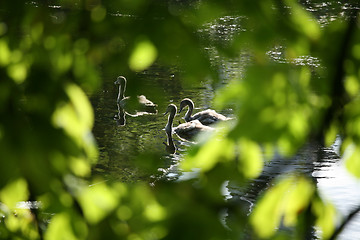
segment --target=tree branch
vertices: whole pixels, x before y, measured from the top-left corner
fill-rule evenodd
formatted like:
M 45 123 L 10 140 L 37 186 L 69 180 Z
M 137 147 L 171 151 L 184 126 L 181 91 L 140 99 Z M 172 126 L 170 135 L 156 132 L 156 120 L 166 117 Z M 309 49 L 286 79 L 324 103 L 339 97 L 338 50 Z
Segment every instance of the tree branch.
M 337 237 L 342 231 L 348 223 L 352 220 L 355 215 L 356 217 L 356 214 L 360 212 L 360 206 L 359 206 L 351 212 L 344 220 L 340 226 L 338 226 L 338 227 L 329 239 L 330 240 L 335 240 Z

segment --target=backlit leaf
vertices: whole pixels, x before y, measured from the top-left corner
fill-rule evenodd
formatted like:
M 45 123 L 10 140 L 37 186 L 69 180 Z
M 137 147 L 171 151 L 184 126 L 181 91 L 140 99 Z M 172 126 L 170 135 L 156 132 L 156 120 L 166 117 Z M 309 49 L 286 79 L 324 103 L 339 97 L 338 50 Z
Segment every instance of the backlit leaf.
M 144 70 L 149 67 L 153 64 L 157 57 L 157 50 L 153 43 L 149 40 L 145 38 L 141 38 L 135 45 L 134 50 L 133 50 L 129 59 L 129 67 L 134 71 L 140 71 Z
M 355 177 L 360 178 L 360 148 L 353 145 L 351 145 L 346 151 L 344 156 L 345 162 L 346 167 L 350 173 L 354 175 Z
M 64 239 L 73 240 L 84 239 L 87 234 L 87 227 L 84 223 L 84 222 L 74 216 L 71 216 L 71 214 L 67 212 L 63 212 L 55 215 L 52 218 L 48 226 L 48 228 L 45 234 L 45 240 L 66 240 Z M 74 220 L 76 220 L 76 224 L 74 226 Z
M 0 192 L 0 201 L 5 204 L 5 205 L 11 209 L 14 209 L 17 203 L 21 201 L 27 201 L 28 197 L 28 194 L 27 183 L 24 179 L 20 178 L 15 180 L 14 180 L 6 185 Z
M 252 224 L 257 234 L 263 238 L 268 238 L 272 236 L 281 223 L 288 227 L 296 225 L 298 215 L 310 205 L 314 194 L 314 187 L 310 181 L 306 178 L 293 175 L 294 176 L 289 176 L 283 179 L 268 190 L 266 192 L 262 199 L 258 202 L 250 218 Z
M 56 127 L 63 128 L 69 136 L 70 136 L 81 146 L 85 148 L 86 152 L 90 157 L 95 158 L 97 155 L 97 151 L 95 147 L 95 143 L 91 131 L 94 119 L 92 108 L 90 103 L 83 91 L 77 86 L 73 84 L 68 84 L 66 90 L 71 102 L 62 104 L 57 108 L 53 115 L 53 123 Z
M 2 39 L 0 39 L 0 66 L 5 66 L 10 62 L 11 52 L 6 41 Z
M 84 189 L 78 193 L 78 199 L 82 206 L 87 221 L 93 224 L 97 223 L 103 219 L 108 214 L 113 210 L 114 210 L 118 203 L 119 198 L 119 194 L 115 190 L 108 186 L 104 183 L 97 183 L 92 186 L 88 188 Z
M 262 152 L 260 146 L 256 143 L 249 140 L 248 140 L 242 139 L 244 140 L 240 140 L 239 145 L 240 151 L 239 162 L 239 166 L 238 164 L 239 171 L 243 173 L 245 177 L 250 178 L 256 178 L 261 172 L 263 168 L 263 161 Z
M 225 132 L 220 130 L 217 133 L 210 135 L 210 137 L 199 150 L 194 154 L 189 154 L 184 160 L 181 164 L 181 166 L 185 171 L 189 171 L 194 168 L 199 168 L 204 172 L 208 171 L 214 167 L 218 162 L 222 162 L 232 160 L 234 160 L 235 156 L 235 143 L 231 140 L 225 137 Z
M 291 180 L 285 179 L 268 190 L 263 197 L 257 204 L 251 215 L 250 220 L 251 223 L 259 237 L 266 238 L 272 236 L 275 232 L 281 221 L 282 216 L 284 211 L 284 206 L 286 206 L 286 200 L 284 195 L 291 185 Z
M 318 198 L 313 200 L 313 211 L 317 217 L 316 224 L 321 230 L 322 238 L 324 239 L 328 239 L 334 231 L 335 230 L 336 218 L 336 211 L 333 205 L 327 202 L 322 201 L 322 200 Z
M 27 68 L 25 64 L 23 63 L 16 63 L 18 64 L 13 64 L 8 67 L 8 74 L 15 82 L 19 84 L 23 82 L 27 76 Z

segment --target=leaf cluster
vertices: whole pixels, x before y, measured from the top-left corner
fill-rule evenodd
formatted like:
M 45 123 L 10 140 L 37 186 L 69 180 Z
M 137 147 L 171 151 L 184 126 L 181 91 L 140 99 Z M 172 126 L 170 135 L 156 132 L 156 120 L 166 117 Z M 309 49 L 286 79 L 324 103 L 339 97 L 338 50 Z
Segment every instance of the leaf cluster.
M 76 0 L 20 1 L 4 1 L 0 7 L 0 214 L 0 239 L 193 239 L 282 238 L 295 235 L 298 239 L 306 238 L 314 225 L 319 228 L 324 239 L 336 237 L 336 214 L 332 205 L 323 200 L 308 177 L 295 174 L 282 176 L 262 196 L 249 216 L 244 203 L 226 200 L 220 191 L 225 183 L 229 181 L 244 186 L 262 173 L 264 162 L 277 152 L 285 156 L 292 156 L 310 139 L 316 139 L 329 146 L 339 135 L 343 140 L 341 148 L 348 171 L 359 178 L 360 126 L 360 113 L 358 107 L 360 84 L 360 34 L 356 1 L 347 3 L 337 15 L 338 19 L 325 25 L 320 24 L 316 15 L 304 9 L 309 1 L 302 5 L 293 0 L 235 1 L 166 1 L 124 0 L 120 1 Z M 219 108 L 232 106 L 236 120 L 219 126 L 219 132 L 202 138 L 199 144 L 190 149 L 182 164 L 183 170 L 200 169 L 199 179 L 180 182 L 160 182 L 154 187 L 144 184 L 107 183 L 101 180 L 91 178 L 91 165 L 98 158 L 98 150 L 91 131 L 95 120 L 88 96 L 101 85 L 101 72 L 126 73 L 131 76 L 156 64 L 178 68 L 185 86 L 210 77 L 215 85 L 219 80 L 218 69 L 211 60 L 211 52 L 203 49 L 210 45 L 219 56 L 232 58 L 245 51 L 251 58 L 241 77 L 235 77 L 216 93 L 215 106 Z M 215 38 L 213 32 L 204 30 L 211 23 L 226 20 L 228 16 L 241 16 L 240 27 L 226 40 Z M 303 64 L 306 56 L 317 60 L 319 65 Z M 20 202 L 29 202 L 39 206 L 19 207 Z M 290 228 L 290 233 L 282 231 L 282 227 Z M 271 57 L 275 51 L 281 58 Z M 228 216 L 224 222 L 223 215 L 225 211 Z

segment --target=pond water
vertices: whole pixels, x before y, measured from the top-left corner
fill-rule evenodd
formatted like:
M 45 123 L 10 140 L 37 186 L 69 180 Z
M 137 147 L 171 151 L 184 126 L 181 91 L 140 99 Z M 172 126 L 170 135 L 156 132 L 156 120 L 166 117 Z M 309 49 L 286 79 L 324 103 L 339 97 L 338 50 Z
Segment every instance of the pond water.
M 169 155 L 164 144 L 167 142 L 167 136 L 164 130 L 169 116 L 163 116 L 169 103 L 173 103 L 178 106 L 183 98 L 188 97 L 192 99 L 195 103 L 195 111 L 211 107 L 211 103 L 214 96 L 215 91 L 211 85 L 205 82 L 201 83 L 198 87 L 186 89 L 181 86 L 181 84 L 174 73 L 166 71 L 160 67 L 150 69 L 146 73 L 138 74 L 135 79 L 128 79 L 127 85 L 137 84 L 137 80 L 141 79 L 143 92 L 144 95 L 158 105 L 158 114 L 147 114 L 136 116 L 125 114 L 125 121 L 119 121 L 119 107 L 116 101 L 118 91 L 118 87 L 113 84 L 117 76 L 110 76 L 104 80 L 103 88 L 96 94 L 92 97 L 92 101 L 95 113 L 95 125 L 93 131 L 98 143 L 100 154 L 99 162 L 93 167 L 93 174 L 99 174 L 110 180 L 132 181 L 144 180 L 151 181 L 153 171 L 147 171 L 137 166 L 137 159 L 145 153 L 151 152 L 152 154 L 149 160 L 156 168 L 156 178 L 159 178 L 159 174 L 167 175 L 168 171 L 174 171 L 178 173 L 174 166 L 180 160 L 183 153 L 191 143 L 182 140 L 174 135 L 173 139 L 177 150 L 175 154 Z M 184 122 L 182 113 L 174 118 L 174 126 L 180 121 Z M 151 90 L 155 88 L 164 90 L 160 94 L 154 95 Z M 227 116 L 231 116 L 231 110 L 219 111 Z
M 186 149 L 191 143 L 183 141 L 174 135 L 173 139 L 177 150 L 175 154 L 169 154 L 166 150 L 164 143 L 167 139 L 164 129 L 168 117 L 163 115 L 169 102 L 178 105 L 182 98 L 189 97 L 193 99 L 197 111 L 211 107 L 211 102 L 214 96 L 215 91 L 210 84 L 203 83 L 203 87 L 179 90 L 180 85 L 176 77 L 171 80 L 168 87 L 174 88 L 171 94 L 163 96 L 168 101 L 159 101 L 158 114 L 133 117 L 127 115 L 125 125 L 121 125 L 117 120 L 118 108 L 116 101 L 118 89 L 113 83 L 117 76 L 113 76 L 104 81 L 103 89 L 96 94 L 92 100 L 94 106 L 96 119 L 94 131 L 100 150 L 100 159 L 93 169 L 93 174 L 101 176 L 110 181 L 121 181 L 125 182 L 146 181 L 153 183 L 158 179 L 179 180 L 196 177 L 196 172 L 190 173 L 183 173 L 178 170 L 178 165 L 182 158 Z M 338 141 L 330 148 L 324 148 L 315 143 L 308 143 L 293 159 L 284 159 L 279 156 L 275 157 L 271 162 L 267 163 L 261 176 L 252 183 L 252 187 L 245 192 L 230 183 L 226 185 L 227 199 L 238 199 L 248 202 L 250 211 L 259 193 L 270 185 L 272 180 L 282 173 L 294 171 L 300 171 L 314 178 L 320 191 L 324 197 L 334 203 L 339 212 L 345 216 L 360 204 L 360 182 L 348 174 L 337 152 Z M 160 84 L 164 79 L 169 79 L 173 73 L 165 73 L 159 68 L 137 76 L 148 84 Z M 353 239 L 354 234 L 360 237 L 360 214 L 358 214 L 340 235 L 339 239 Z M 148 171 L 137 165 L 137 159 L 144 154 L 151 152 L 149 163 L 153 165 L 152 171 Z M 229 109 L 220 112 L 230 117 L 233 112 Z M 182 121 L 181 116 L 177 116 L 175 121 Z M 162 71 L 161 75 L 156 76 L 156 71 Z M 151 99 L 151 92 L 145 94 Z
M 164 130 L 168 117 L 163 115 L 169 102 L 178 106 L 182 98 L 189 97 L 195 102 L 195 111 L 212 108 L 212 103 L 216 90 L 214 86 L 205 80 L 197 86 L 187 87 L 183 86 L 176 71 L 168 70 L 158 65 L 148 70 L 138 74 L 132 79 L 128 79 L 128 85 L 132 88 L 137 88 L 137 80 L 141 80 L 141 92 L 158 105 L 158 113 L 136 116 L 125 115 L 125 122 L 118 120 L 118 107 L 116 100 L 118 89 L 114 84 L 117 74 L 104 74 L 102 89 L 92 96 L 91 100 L 95 111 L 95 125 L 93 131 L 100 149 L 100 158 L 98 162 L 93 168 L 93 174 L 101 176 L 109 181 L 119 181 L 126 182 L 147 181 L 153 184 L 157 179 L 178 180 L 195 177 L 197 172 L 189 173 L 179 172 L 178 166 L 187 148 L 192 143 L 182 141 L 174 135 L 174 142 L 177 150 L 175 154 L 169 154 L 166 150 L 164 143 L 168 140 Z M 295 156 L 291 159 L 286 159 L 276 156 L 272 161 L 267 163 L 260 177 L 252 182 L 250 190 L 244 192 L 230 182 L 224 185 L 224 193 L 228 199 L 239 199 L 248 203 L 250 212 L 259 193 L 271 185 L 272 180 L 284 172 L 297 171 L 303 172 L 314 179 L 320 192 L 324 198 L 330 200 L 341 214 L 345 216 L 360 205 L 360 182 L 348 174 L 340 157 L 337 150 L 340 140 L 339 138 L 331 148 L 324 148 L 313 142 L 309 143 Z M 244 59 L 238 59 L 232 60 L 217 58 L 217 63 L 221 65 L 219 73 L 225 84 L 227 80 L 237 74 L 241 75 Z M 209 31 L 223 29 L 216 34 L 228 33 L 223 36 L 229 36 L 229 31 L 243 31 L 235 23 L 240 19 L 228 17 L 220 20 L 221 26 L 210 26 Z M 360 236 L 360 213 L 350 222 L 338 238 L 343 240 L 352 239 L 356 236 Z M 308 56 L 303 59 L 297 59 L 294 63 L 311 65 L 318 68 L 319 62 Z M 269 56 L 281 62 L 281 51 L 269 50 Z M 326 24 L 335 18 L 326 11 L 325 17 L 319 17 L 319 21 Z M 151 153 L 148 157 L 150 167 L 138 161 L 146 153 Z M 232 116 L 232 109 L 226 109 L 220 112 L 227 116 Z M 182 115 L 175 118 L 175 123 L 182 120 Z M 325 5 L 320 5 L 318 9 L 324 9 Z M 312 6 L 309 11 L 317 11 Z M 154 93 L 152 89 L 158 89 Z

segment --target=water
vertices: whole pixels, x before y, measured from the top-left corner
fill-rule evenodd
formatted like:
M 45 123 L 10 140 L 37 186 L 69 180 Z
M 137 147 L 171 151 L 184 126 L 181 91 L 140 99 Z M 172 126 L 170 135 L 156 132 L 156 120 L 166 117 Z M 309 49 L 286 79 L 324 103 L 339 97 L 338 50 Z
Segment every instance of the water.
M 164 129 L 168 117 L 163 115 L 169 102 L 178 105 L 182 98 L 189 97 L 195 101 L 196 111 L 210 107 L 215 91 L 210 85 L 203 83 L 203 87 L 188 89 L 180 88 L 181 84 L 175 79 L 168 86 L 167 92 L 173 93 L 162 97 L 165 99 L 153 97 L 150 92 L 146 93 L 149 99 L 159 99 L 158 114 L 152 115 L 144 115 L 136 117 L 126 116 L 126 124 L 123 126 L 118 123 L 114 117 L 118 114 L 118 107 L 116 101 L 117 89 L 113 82 L 117 76 L 110 76 L 104 82 L 103 89 L 96 94 L 92 99 L 95 111 L 95 124 L 94 131 L 100 150 L 100 159 L 93 169 L 93 175 L 100 175 L 108 181 L 119 181 L 126 182 L 147 181 L 153 184 L 160 178 L 170 180 L 183 180 L 196 177 L 196 171 L 189 173 L 179 172 L 178 166 L 186 149 L 191 143 L 185 142 L 174 136 L 174 142 L 177 150 L 175 154 L 170 154 L 166 151 L 164 143 L 167 139 Z M 250 212 L 260 192 L 269 187 L 274 179 L 281 174 L 288 172 L 298 171 L 313 177 L 322 196 L 332 202 L 341 214 L 345 216 L 360 204 L 360 182 L 348 174 L 341 158 L 338 154 L 337 148 L 339 144 L 339 140 L 330 148 L 324 148 L 313 142 L 307 144 L 293 159 L 283 159 L 279 155 L 265 165 L 262 175 L 252 183 L 252 187 L 244 193 L 230 182 L 224 185 L 227 198 L 232 199 L 237 198 L 246 203 Z M 165 71 L 160 68 L 155 68 L 146 73 L 138 74 L 145 84 L 158 84 L 166 80 L 172 73 L 164 73 L 154 79 L 154 71 Z M 360 235 L 360 215 L 358 214 L 340 235 L 339 239 L 353 239 L 354 234 Z M 149 161 L 154 167 L 150 170 L 138 165 L 137 158 L 152 151 Z M 221 112 L 230 117 L 233 112 L 229 109 Z M 184 121 L 177 115 L 175 122 Z
M 175 73 L 166 71 L 165 69 L 158 67 L 154 67 L 146 72 L 139 74 L 133 79 L 128 79 L 128 84 L 130 88 L 132 84 L 136 85 L 137 81 L 141 81 L 144 86 L 141 93 L 158 105 L 158 114 L 146 114 L 134 117 L 125 113 L 125 125 L 118 120 L 118 107 L 116 100 L 118 89 L 114 84 L 117 75 L 109 75 L 104 78 L 104 84 L 102 89 L 91 98 L 95 113 L 95 126 L 93 131 L 98 143 L 100 154 L 99 162 L 93 167 L 93 175 L 99 174 L 109 180 L 132 181 L 144 180 L 151 181 L 154 168 L 158 179 L 159 174 L 171 178 L 172 172 L 177 172 L 174 176 L 178 177 L 179 173 L 175 166 L 190 143 L 181 140 L 174 135 L 173 139 L 177 150 L 175 154 L 169 155 L 165 148 L 164 142 L 167 143 L 167 137 L 164 130 L 168 117 L 164 115 L 168 104 L 173 103 L 178 106 L 183 98 L 188 97 L 192 99 L 195 103 L 195 111 L 197 111 L 211 107 L 211 102 L 214 96 L 215 91 L 211 85 L 204 82 L 198 87 L 187 89 L 183 88 Z M 138 157 L 150 152 L 154 154 L 152 161 L 153 169 L 149 171 L 143 169 L 137 166 Z M 174 126 L 180 121 L 184 122 L 183 113 L 175 117 Z M 231 110 L 220 111 L 227 115 L 231 115 Z M 151 89 L 161 89 L 160 93 L 151 91 Z M 166 81 L 166 85 L 162 84 Z
M 163 179 L 179 181 L 197 177 L 197 172 L 184 173 L 179 171 L 178 166 L 181 161 L 186 150 L 191 144 L 183 141 L 174 136 L 176 154 L 169 154 L 166 150 L 164 143 L 167 139 L 164 128 L 168 118 L 163 115 L 169 102 L 179 105 L 181 99 L 188 97 L 194 100 L 196 111 L 213 107 L 211 103 L 216 91 L 214 86 L 205 81 L 194 87 L 183 86 L 178 72 L 164 68 L 160 66 L 156 66 L 127 80 L 130 90 L 140 86 L 139 92 L 158 104 L 158 114 L 134 117 L 125 115 L 126 123 L 117 121 L 118 111 L 116 100 L 118 90 L 114 84 L 118 73 L 104 74 L 104 84 L 102 89 L 91 98 L 95 112 L 95 125 L 93 131 L 99 145 L 100 155 L 99 161 L 93 168 L 93 174 L 102 176 L 106 181 L 117 181 L 128 182 L 145 181 L 155 184 L 158 179 Z M 224 182 L 223 193 L 229 200 L 237 199 L 245 203 L 248 213 L 252 210 L 255 200 L 262 191 L 270 186 L 275 178 L 281 174 L 294 171 L 303 173 L 313 178 L 323 198 L 329 200 L 334 204 L 340 215 L 346 216 L 360 204 L 360 182 L 348 174 L 340 157 L 337 150 L 340 139 L 330 148 L 324 148 L 313 142 L 308 143 L 298 154 L 291 159 L 284 159 L 278 156 L 266 164 L 260 177 L 251 183 L 251 188 L 245 191 L 230 182 Z M 206 50 L 211 54 L 213 63 L 220 67 L 219 74 L 224 84 L 233 77 L 242 77 L 244 62 L 248 61 L 246 54 L 241 54 L 239 58 L 227 59 L 218 56 L 216 51 L 210 46 L 206 46 Z M 202 34 L 212 34 L 214 41 L 229 41 L 232 35 L 245 30 L 240 27 L 242 18 L 228 16 L 198 31 Z M 318 20 L 324 27 L 330 22 L 344 15 L 351 8 L 347 4 L 335 9 L 335 5 L 340 3 L 323 2 L 315 5 L 308 1 L 304 1 L 308 11 L 318 14 Z M 338 239 L 345 240 L 360 236 L 360 213 L 346 227 Z M 303 56 L 293 60 L 290 64 L 305 65 L 315 68 L 321 67 L 319 60 L 311 56 Z M 286 62 L 282 56 L 282 47 L 278 46 L 267 53 L 270 58 L 278 62 Z M 144 163 L 138 161 L 139 157 L 151 152 L 148 160 L 151 167 L 141 165 Z M 227 116 L 232 116 L 232 109 L 225 109 L 222 113 Z M 174 122 L 183 121 L 178 115 Z M 141 80 L 141 86 L 135 82 Z M 129 95 L 134 95 L 130 91 Z M 157 89 L 154 93 L 153 89 Z
M 328 160 L 327 165 L 323 166 L 317 167 L 313 173 L 313 177 L 317 178 L 317 186 L 324 197 L 332 202 L 342 216 L 347 216 L 360 205 L 360 181 L 348 173 L 343 160 L 338 157 Z M 340 235 L 338 239 L 342 239 L 347 240 L 354 239 L 354 236 L 360 236 L 360 214 L 357 214 L 346 227 Z M 337 150 L 339 139 L 334 144 L 332 149 L 327 149 L 325 150 L 331 154 L 338 151 Z

